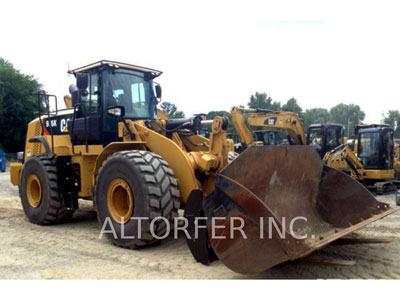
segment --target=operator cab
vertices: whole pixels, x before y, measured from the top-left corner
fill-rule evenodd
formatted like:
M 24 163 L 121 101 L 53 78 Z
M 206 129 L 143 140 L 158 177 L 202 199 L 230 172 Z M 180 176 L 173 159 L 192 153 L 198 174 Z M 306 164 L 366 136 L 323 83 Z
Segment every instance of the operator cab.
M 394 140 L 393 138 L 394 132 L 393 128 L 385 124 L 375 124 L 371 125 L 360 125 L 355 127 L 355 133 L 358 138 L 357 154 L 365 169 L 379 169 L 388 170 L 393 169 L 394 151 Z
M 278 145 L 279 143 L 279 132 L 277 131 L 264 130 L 254 131 L 254 139 L 263 143 L 263 145 Z
M 321 158 L 325 155 L 325 153 L 330 151 L 334 149 L 340 145 L 344 143 L 344 127 L 342 124 L 334 123 L 328 123 L 324 124 L 320 123 L 318 124 L 311 124 L 308 128 L 307 141 L 307 145 L 313 146 L 318 152 Z
M 68 127 L 71 138 L 73 144 L 97 144 L 106 145 L 111 142 L 118 141 L 118 122 L 123 118 L 137 120 L 145 120 L 157 118 L 157 110 L 156 106 L 161 95 L 161 87 L 153 82 L 153 79 L 161 75 L 162 72 L 152 69 L 121 63 L 103 60 L 80 68 L 69 71 L 69 73 L 75 75 L 77 82 L 76 86 L 70 86 L 70 91 L 72 98 L 72 104 L 74 113 L 72 118 L 68 123 Z

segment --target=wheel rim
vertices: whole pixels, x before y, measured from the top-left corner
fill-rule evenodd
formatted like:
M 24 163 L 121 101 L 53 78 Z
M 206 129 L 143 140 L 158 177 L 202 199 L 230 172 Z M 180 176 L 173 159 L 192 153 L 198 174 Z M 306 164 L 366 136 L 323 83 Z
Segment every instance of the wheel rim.
M 115 178 L 117 179 L 112 180 L 108 187 L 107 192 L 107 203 L 109 212 L 111 216 L 114 221 L 120 224 L 124 224 L 128 222 L 133 213 L 133 198 L 131 190 L 129 186 L 126 181 L 120 178 Z
M 40 205 L 42 196 L 42 189 L 40 181 L 36 174 L 30 174 L 27 181 L 27 198 L 29 203 L 32 207 L 36 208 Z

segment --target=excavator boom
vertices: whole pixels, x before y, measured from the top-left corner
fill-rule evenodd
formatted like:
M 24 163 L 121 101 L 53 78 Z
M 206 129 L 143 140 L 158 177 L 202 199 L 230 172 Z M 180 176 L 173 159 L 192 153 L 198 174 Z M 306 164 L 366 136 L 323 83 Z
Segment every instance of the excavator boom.
M 297 114 L 291 112 L 266 110 L 260 109 L 241 109 L 237 107 L 233 107 L 231 111 L 232 121 L 238 134 L 239 140 L 247 146 L 255 143 L 253 133 L 250 126 L 259 127 L 281 128 L 286 130 L 293 141 L 294 144 L 301 145 L 306 145 L 306 138 L 303 126 L 301 121 Z

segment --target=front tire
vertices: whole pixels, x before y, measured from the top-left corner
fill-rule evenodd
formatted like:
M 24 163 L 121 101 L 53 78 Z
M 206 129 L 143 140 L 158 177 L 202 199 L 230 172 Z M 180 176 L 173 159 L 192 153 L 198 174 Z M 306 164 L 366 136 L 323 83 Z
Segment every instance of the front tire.
M 159 237 L 166 233 L 167 223 L 158 217 L 163 217 L 170 222 L 178 215 L 177 211 L 180 205 L 177 181 L 167 162 L 158 155 L 148 151 L 132 150 L 117 152 L 109 156 L 102 166 L 97 177 L 94 195 L 98 219 L 103 228 L 108 231 L 107 235 L 114 244 L 121 247 L 134 249 L 148 245 L 158 240 L 153 235 L 150 228 L 151 221 L 157 218 L 153 223 L 153 233 Z M 137 217 L 146 218 L 140 221 L 140 226 Z M 113 227 L 106 226 L 106 222 Z
M 19 189 L 21 201 L 24 211 L 30 222 L 42 225 L 59 223 L 71 218 L 73 214 L 73 211 L 66 208 L 61 200 L 58 192 L 57 171 L 55 163 L 55 159 L 44 155 L 37 155 L 29 158 L 24 165 L 22 171 Z

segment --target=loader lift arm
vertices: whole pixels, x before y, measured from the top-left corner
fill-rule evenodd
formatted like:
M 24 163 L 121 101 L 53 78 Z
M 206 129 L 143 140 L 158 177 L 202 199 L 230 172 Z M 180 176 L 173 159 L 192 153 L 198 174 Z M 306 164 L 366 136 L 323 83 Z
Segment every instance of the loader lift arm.
M 306 138 L 303 126 L 301 121 L 297 114 L 290 112 L 259 109 L 242 109 L 234 106 L 231 111 L 232 121 L 237 132 L 240 141 L 245 148 L 251 145 L 255 144 L 253 133 L 249 126 L 254 126 L 278 128 L 285 129 L 293 141 L 297 145 L 306 145 Z

